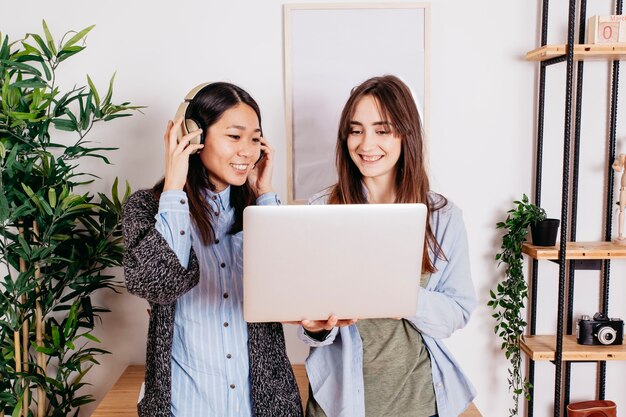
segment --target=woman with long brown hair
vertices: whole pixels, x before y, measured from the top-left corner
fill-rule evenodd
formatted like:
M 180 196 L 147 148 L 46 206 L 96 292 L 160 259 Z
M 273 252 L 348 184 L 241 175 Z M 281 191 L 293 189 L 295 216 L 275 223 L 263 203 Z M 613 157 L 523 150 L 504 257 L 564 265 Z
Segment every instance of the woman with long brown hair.
M 310 394 L 306 414 L 315 417 L 401 417 L 458 416 L 474 398 L 474 389 L 442 341 L 456 330 L 464 327 L 477 303 L 471 278 L 466 234 L 461 212 L 454 204 L 442 196 L 431 191 L 425 165 L 422 127 L 418 111 L 409 89 L 398 77 L 388 75 L 369 79 L 353 89 L 341 115 L 336 150 L 337 184 L 311 198 L 310 204 L 399 203 L 425 203 L 429 211 L 420 284 L 417 310 L 414 316 L 395 319 L 338 320 L 334 316 L 325 321 L 302 321 L 301 338 L 312 347 L 306 366 L 310 383 Z
M 243 319 L 242 246 L 243 210 L 248 205 L 275 205 L 279 203 L 272 186 L 273 149 L 262 134 L 260 109 L 257 104 L 246 91 L 231 83 L 217 82 L 199 86 L 192 90 L 179 110 L 183 114 L 167 124 L 165 135 L 165 177 L 151 189 L 138 191 L 130 197 L 123 210 L 123 227 L 125 243 L 124 270 L 128 291 L 147 300 L 151 307 L 146 360 L 145 395 L 138 405 L 139 417 L 203 417 L 207 416 L 252 417 L 300 417 L 302 409 L 293 372 L 286 354 L 282 325 L 278 323 L 247 324 Z

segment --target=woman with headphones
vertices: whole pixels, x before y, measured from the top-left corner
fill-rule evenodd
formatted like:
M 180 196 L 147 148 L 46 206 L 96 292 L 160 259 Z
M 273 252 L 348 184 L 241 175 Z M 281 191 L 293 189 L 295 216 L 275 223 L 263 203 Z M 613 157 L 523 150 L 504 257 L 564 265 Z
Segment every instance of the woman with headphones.
M 151 189 L 135 192 L 123 208 L 123 229 L 126 248 L 124 268 L 128 291 L 147 300 L 151 306 L 146 363 L 145 395 L 138 405 L 140 417 L 246 416 L 267 417 L 303 415 L 295 378 L 286 354 L 282 326 L 278 323 L 246 324 L 242 314 L 242 233 L 243 209 L 249 205 L 275 205 L 280 203 L 272 187 L 273 149 L 262 135 L 260 110 L 253 98 L 241 88 L 223 81 L 199 86 L 190 92 L 178 112 L 180 116 L 168 122 L 165 133 L 165 177 Z

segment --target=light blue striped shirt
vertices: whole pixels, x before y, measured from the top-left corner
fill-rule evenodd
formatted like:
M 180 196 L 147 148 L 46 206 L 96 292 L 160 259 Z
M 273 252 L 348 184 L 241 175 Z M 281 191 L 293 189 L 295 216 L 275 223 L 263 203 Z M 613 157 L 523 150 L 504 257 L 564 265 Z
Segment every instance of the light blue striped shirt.
M 156 227 L 177 255 L 182 265 L 187 267 L 192 246 L 198 259 L 200 268 L 200 279 L 198 285 L 179 298 L 176 305 L 172 354 L 172 416 L 185 417 L 205 416 L 246 417 L 253 415 L 249 381 L 248 342 L 247 325 L 243 318 L 242 257 L 242 232 L 232 235 L 228 233 L 234 222 L 234 209 L 230 204 L 230 187 L 219 193 L 207 192 L 207 198 L 215 214 L 213 227 L 216 239 L 214 244 L 206 245 L 202 243 L 198 230 L 190 219 L 186 193 L 182 191 L 166 191 L 161 194 L 156 222 Z M 257 198 L 257 205 L 274 205 L 280 203 L 275 193 L 267 193 Z

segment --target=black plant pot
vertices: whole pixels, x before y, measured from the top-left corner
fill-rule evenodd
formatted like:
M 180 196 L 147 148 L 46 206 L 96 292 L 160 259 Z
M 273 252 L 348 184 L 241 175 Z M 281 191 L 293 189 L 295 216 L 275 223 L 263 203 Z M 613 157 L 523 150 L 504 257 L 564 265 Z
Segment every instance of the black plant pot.
M 539 222 L 531 226 L 531 233 L 533 245 L 540 246 L 554 246 L 556 243 L 557 234 L 560 222 L 560 219 L 554 219 L 550 218 Z

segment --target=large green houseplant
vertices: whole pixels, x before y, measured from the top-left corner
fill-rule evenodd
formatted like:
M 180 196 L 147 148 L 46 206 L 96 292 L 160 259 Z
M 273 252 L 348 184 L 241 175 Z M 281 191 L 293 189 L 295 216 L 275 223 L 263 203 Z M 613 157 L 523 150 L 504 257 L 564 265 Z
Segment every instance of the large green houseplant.
M 93 397 L 79 393 L 84 375 L 105 351 L 92 345 L 98 341 L 92 334 L 95 320 L 105 309 L 92 305 L 91 296 L 98 289 L 116 289 L 115 277 L 105 272 L 107 268 L 121 265 L 122 243 L 119 222 L 122 202 L 129 192 L 127 183 L 125 197 L 118 198 L 116 179 L 110 196 L 77 190 L 97 177 L 80 169 L 81 157 L 96 157 L 109 164 L 106 154 L 114 148 L 98 147 L 85 139 L 95 124 L 130 115 L 138 107 L 112 103 L 113 77 L 105 95 L 101 96 L 88 76 L 85 85 L 62 92 L 56 81 L 57 70 L 62 63 L 85 48 L 84 39 L 93 26 L 78 32 L 69 32 L 56 43 L 44 21 L 42 35 L 30 33 L 20 40 L 11 42 L 7 36 L 0 37 L 0 238 L 0 414 L 31 416 L 58 416 L 77 415 L 81 405 L 93 401 Z
M 509 362 L 508 377 L 509 388 L 513 396 L 513 405 L 509 410 L 510 416 L 517 416 L 519 412 L 519 396 L 524 395 L 528 400 L 531 386 L 522 376 L 520 343 L 523 338 L 524 330 L 527 324 L 522 314 L 525 307 L 528 292 L 528 288 L 523 269 L 523 261 L 522 246 L 528 233 L 529 226 L 536 224 L 546 219 L 546 214 L 543 208 L 529 202 L 528 197 L 524 194 L 522 200 L 514 201 L 515 207 L 507 212 L 507 217 L 505 221 L 497 223 L 496 228 L 505 230 L 500 250 L 495 259 L 505 266 L 503 279 L 497 284 L 496 291 L 491 290 L 488 305 L 495 310 L 493 317 L 496 321 L 494 332 L 502 339 L 501 348 Z

